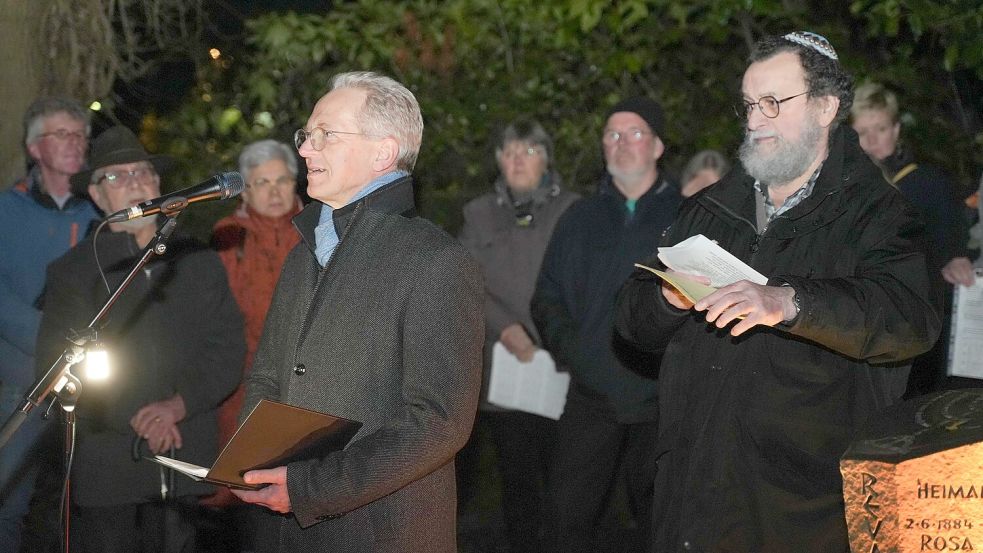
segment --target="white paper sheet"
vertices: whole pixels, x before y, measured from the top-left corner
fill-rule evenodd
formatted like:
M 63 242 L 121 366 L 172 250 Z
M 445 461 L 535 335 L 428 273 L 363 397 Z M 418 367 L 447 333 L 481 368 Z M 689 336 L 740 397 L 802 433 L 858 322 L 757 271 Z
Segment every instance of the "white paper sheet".
M 983 379 L 983 270 L 976 269 L 976 283 L 972 287 L 956 286 L 954 295 L 948 365 L 948 375 Z
M 563 411 L 570 378 L 568 374 L 557 372 L 552 357 L 544 350 L 537 350 L 532 360 L 528 363 L 523 363 L 506 349 L 499 341 L 493 345 L 489 395 L 489 402 L 501 407 L 527 412 L 557 420 Z
M 669 268 L 681 273 L 709 277 L 712 288 L 719 288 L 741 280 L 746 280 L 762 285 L 767 284 L 767 278 L 702 234 L 697 234 L 671 247 L 658 247 L 658 258 Z

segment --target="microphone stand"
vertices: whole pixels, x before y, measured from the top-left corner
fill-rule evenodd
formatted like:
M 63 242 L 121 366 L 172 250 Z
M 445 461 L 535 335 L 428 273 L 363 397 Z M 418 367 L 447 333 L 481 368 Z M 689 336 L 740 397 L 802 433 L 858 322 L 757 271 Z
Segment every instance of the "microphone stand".
M 163 256 L 167 249 L 166 242 L 174 231 L 181 209 L 166 213 L 167 219 L 144 249 L 141 257 L 88 325 L 84 331 L 69 339 L 70 344 L 55 362 L 26 395 L 21 406 L 10 415 L 0 430 L 0 450 L 4 447 L 34 408 L 40 406 L 49 394 L 53 393 L 61 405 L 66 426 L 65 441 L 66 482 L 65 490 L 69 489 L 71 462 L 74 453 L 76 422 L 75 408 L 82 389 L 81 379 L 71 373 L 71 367 L 85 359 L 85 344 L 97 340 L 97 328 L 124 291 L 153 255 Z M 69 495 L 65 492 L 62 513 L 65 535 L 64 550 L 68 552 L 69 504 Z

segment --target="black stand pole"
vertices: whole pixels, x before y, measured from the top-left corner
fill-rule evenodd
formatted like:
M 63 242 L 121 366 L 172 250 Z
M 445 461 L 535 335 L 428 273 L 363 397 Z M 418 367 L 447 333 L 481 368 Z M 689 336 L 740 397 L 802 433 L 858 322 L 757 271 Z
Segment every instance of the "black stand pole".
M 85 331 L 76 337 L 69 338 L 70 344 L 60 357 L 36 383 L 30 392 L 26 395 L 23 403 L 7 420 L 0 431 L 0 450 L 4 447 L 34 408 L 41 405 L 49 393 L 54 393 L 64 412 L 66 425 L 65 442 L 65 464 L 66 476 L 61 509 L 61 518 L 64 525 L 63 546 L 65 553 L 69 551 L 70 493 L 69 487 L 71 466 L 74 450 L 76 423 L 75 407 L 81 391 L 81 381 L 71 373 L 71 367 L 85 357 L 84 345 L 97 339 L 97 328 L 111 308 L 153 254 L 162 255 L 167 251 L 166 242 L 175 229 L 180 211 L 167 214 L 167 220 L 158 230 L 155 236 L 145 248 L 142 256 L 92 320 Z

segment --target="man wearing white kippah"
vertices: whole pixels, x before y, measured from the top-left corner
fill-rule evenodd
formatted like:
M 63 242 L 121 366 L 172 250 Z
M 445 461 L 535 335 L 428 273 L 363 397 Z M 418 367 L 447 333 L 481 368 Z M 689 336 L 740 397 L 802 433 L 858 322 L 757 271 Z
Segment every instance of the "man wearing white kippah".
M 617 330 L 629 341 L 663 354 L 660 377 L 660 415 L 653 551 L 806 552 L 845 552 L 849 550 L 838 461 L 856 431 L 871 414 L 901 399 L 912 358 L 930 348 L 940 332 L 938 299 L 930 292 L 922 226 L 899 192 L 890 186 L 860 147 L 855 131 L 842 123 L 851 109 L 852 82 L 827 39 L 811 33 L 798 32 L 763 39 L 753 47 L 736 111 L 747 122 L 738 165 L 718 183 L 685 205 L 662 243 L 669 246 L 701 233 L 767 277 L 766 286 L 744 280 L 722 287 L 694 304 L 676 295 L 649 272 L 637 271 L 620 292 Z

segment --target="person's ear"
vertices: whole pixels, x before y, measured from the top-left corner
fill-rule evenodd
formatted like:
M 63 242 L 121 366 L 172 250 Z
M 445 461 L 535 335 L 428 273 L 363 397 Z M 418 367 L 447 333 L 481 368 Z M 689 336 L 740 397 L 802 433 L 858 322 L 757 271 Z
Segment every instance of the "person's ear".
M 104 213 L 108 214 L 112 212 L 109 208 L 107 199 L 104 196 L 103 191 L 99 185 L 95 184 L 88 184 L 88 192 L 89 196 L 92 200 Z
M 373 170 L 380 173 L 386 172 L 395 167 L 399 152 L 399 144 L 393 137 L 386 137 L 381 140 L 376 150 L 376 157 L 373 162 Z
M 829 95 L 818 98 L 820 107 L 818 120 L 821 126 L 825 128 L 830 126 L 836 118 L 838 111 L 840 101 L 838 97 Z
M 35 160 L 39 160 L 41 156 L 39 145 L 40 141 L 36 141 L 27 145 L 27 149 L 30 156 Z
M 660 137 L 655 136 L 653 141 L 654 151 L 654 159 L 659 160 L 662 156 L 665 150 L 665 146 Z

